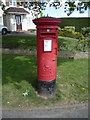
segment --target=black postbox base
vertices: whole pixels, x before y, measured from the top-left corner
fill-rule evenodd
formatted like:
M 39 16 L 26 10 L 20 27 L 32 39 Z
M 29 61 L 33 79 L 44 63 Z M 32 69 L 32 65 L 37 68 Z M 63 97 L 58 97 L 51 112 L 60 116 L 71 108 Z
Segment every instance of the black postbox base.
M 47 97 L 51 97 L 55 95 L 56 87 L 56 79 L 55 79 L 51 81 L 44 81 L 38 80 L 38 91 L 39 95 Z

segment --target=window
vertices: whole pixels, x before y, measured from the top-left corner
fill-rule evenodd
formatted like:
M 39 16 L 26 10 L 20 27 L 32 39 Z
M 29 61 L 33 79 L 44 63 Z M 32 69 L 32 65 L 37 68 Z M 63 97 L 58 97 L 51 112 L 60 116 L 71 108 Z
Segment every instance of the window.
M 9 5 L 12 6 L 12 2 L 9 2 Z
M 21 24 L 21 16 L 16 16 L 16 24 L 19 25 Z
M 16 2 L 14 0 L 13 5 L 14 6 L 16 6 Z
M 16 1 L 10 1 L 9 4 L 9 6 L 16 6 Z

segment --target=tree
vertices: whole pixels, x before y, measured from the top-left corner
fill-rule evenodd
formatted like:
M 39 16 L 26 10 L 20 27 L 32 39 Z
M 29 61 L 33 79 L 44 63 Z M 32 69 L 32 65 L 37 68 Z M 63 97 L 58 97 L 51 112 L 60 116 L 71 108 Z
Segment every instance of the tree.
M 84 13 L 87 9 L 90 9 L 90 1 L 86 2 L 80 1 L 77 3 L 74 1 L 72 2 L 68 1 L 70 2 L 65 2 L 65 12 L 66 12 L 68 16 L 73 13 L 75 9 L 80 13 Z
M 47 6 L 52 7 L 54 7 L 56 9 L 60 8 L 62 6 L 63 0 L 28 0 L 28 3 L 27 0 L 21 0 L 21 2 L 18 1 L 17 3 L 22 6 L 24 6 L 24 7 L 29 9 L 31 12 L 33 16 L 38 17 L 39 14 L 42 13 L 42 10 L 45 10 Z M 64 6 L 65 4 L 64 11 L 68 16 L 72 14 L 74 11 L 75 10 L 76 10 L 80 13 L 84 13 L 89 7 L 90 10 L 90 0 L 65 0 Z
M 32 15 L 37 17 L 39 13 L 40 14 L 42 11 L 43 10 L 45 10 L 47 6 L 52 7 L 54 7 L 56 9 L 60 8 L 62 5 L 62 0 L 44 0 L 46 1 L 42 0 L 32 0 L 28 2 L 18 2 L 19 5 L 24 5 L 24 7 L 25 7 L 32 11 Z M 84 13 L 86 9 L 87 11 L 88 7 L 90 10 L 90 1 L 88 0 L 77 0 L 79 1 L 75 0 L 66 0 L 65 4 L 64 13 L 65 11 L 68 16 L 72 14 L 73 13 L 75 9 L 80 13 Z
M 5 10 L 5 6 L 3 2 L 1 1 L 0 0 L 0 5 L 2 10 Z

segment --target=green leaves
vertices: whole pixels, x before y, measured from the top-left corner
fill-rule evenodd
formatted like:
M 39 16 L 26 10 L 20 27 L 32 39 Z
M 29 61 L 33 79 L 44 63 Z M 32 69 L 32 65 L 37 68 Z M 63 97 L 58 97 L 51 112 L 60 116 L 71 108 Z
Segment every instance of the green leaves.
M 38 0 L 39 1 L 31 2 L 18 2 L 19 5 L 22 5 L 32 11 L 33 12 L 31 12 L 33 16 L 38 17 L 38 16 L 41 12 L 41 11 L 46 9 L 47 5 L 50 7 L 55 7 L 53 8 L 58 9 L 62 6 L 62 2 L 58 0 L 54 0 L 54 2 L 49 2 L 51 1 L 47 2 L 48 1 L 44 2 L 46 1 L 42 2 Z M 90 0 L 89 2 L 85 2 L 79 1 L 77 5 L 76 5 L 75 1 L 73 2 L 74 1 L 71 2 L 67 0 L 67 2 L 65 2 L 65 4 L 64 13 L 65 11 L 68 16 L 72 14 L 74 12 L 75 8 L 78 12 L 82 13 L 86 12 L 84 11 L 88 9 L 86 8 L 90 8 Z

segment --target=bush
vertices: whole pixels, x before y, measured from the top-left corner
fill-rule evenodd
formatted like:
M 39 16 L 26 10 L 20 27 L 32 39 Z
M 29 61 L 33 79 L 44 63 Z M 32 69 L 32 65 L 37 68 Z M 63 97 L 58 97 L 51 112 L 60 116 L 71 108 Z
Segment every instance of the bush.
M 58 47 L 59 45 L 59 50 L 67 50 L 73 52 L 84 52 L 88 51 L 88 41 L 86 40 L 81 40 L 70 38 L 71 39 L 67 38 L 60 38 L 58 43 L 59 43 Z
M 73 32 L 74 38 L 78 39 L 82 39 L 80 40 L 85 39 L 84 35 L 82 33 L 78 32 L 74 32 L 74 34 Z
M 64 29 L 68 30 L 75 31 L 75 27 L 73 26 L 65 26 Z
M 81 28 L 86 27 L 90 27 L 89 20 L 90 22 L 90 17 L 84 17 L 80 18 L 81 17 L 77 18 L 61 18 L 59 19 L 63 21 L 58 25 L 62 28 L 64 28 L 64 26 L 75 26 L 75 30 L 79 32 L 81 29 Z M 84 1 L 86 0 L 82 0 Z M 75 1 L 76 0 L 74 0 L 74 1 Z
M 65 39 L 61 38 L 63 39 L 59 39 L 59 50 L 66 50 L 75 52 L 76 51 L 75 48 L 77 41 L 78 40 L 70 39 Z
M 60 30 L 59 31 L 59 35 L 65 37 L 72 37 L 72 31 L 70 30 L 62 29 Z
M 87 28 L 83 27 L 85 28 L 81 28 L 81 31 L 84 36 L 88 37 L 90 32 L 90 27 L 85 27 Z
M 79 32 L 75 32 L 75 31 L 71 29 L 65 29 L 67 28 L 60 29 L 59 27 L 58 31 L 59 29 L 59 36 L 67 37 L 79 39 L 85 39 L 84 35 L 83 34 Z

